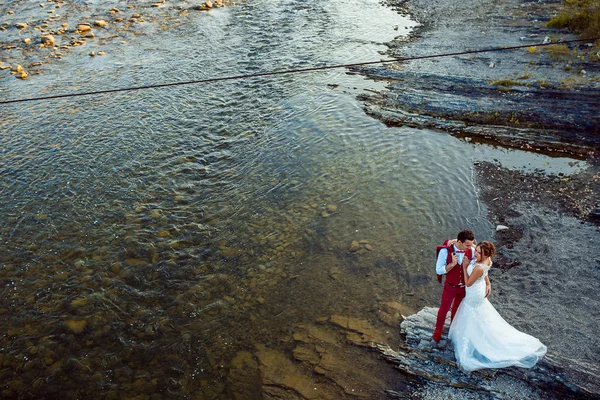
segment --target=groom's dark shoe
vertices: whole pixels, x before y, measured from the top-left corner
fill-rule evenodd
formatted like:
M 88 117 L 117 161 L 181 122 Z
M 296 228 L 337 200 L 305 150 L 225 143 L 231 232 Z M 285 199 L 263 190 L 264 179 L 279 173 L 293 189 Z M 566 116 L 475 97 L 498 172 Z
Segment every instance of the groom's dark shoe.
M 435 342 L 439 342 L 441 340 L 442 336 L 442 333 L 443 332 L 435 330 L 433 334 L 433 339 Z

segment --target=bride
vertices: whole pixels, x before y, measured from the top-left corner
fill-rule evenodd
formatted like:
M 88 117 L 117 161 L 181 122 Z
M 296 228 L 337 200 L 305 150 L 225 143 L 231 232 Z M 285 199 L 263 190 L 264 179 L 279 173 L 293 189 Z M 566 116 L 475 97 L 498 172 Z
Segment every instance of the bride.
M 484 280 L 492 264 L 491 259 L 496 251 L 492 242 L 484 241 L 477 245 L 475 251 L 475 257 L 470 264 L 463 263 L 464 282 L 466 283 L 466 296 L 461 303 L 450 327 L 448 338 L 453 342 L 456 361 L 460 368 L 467 373 L 476 370 L 486 368 L 499 368 L 513 366 L 531 368 L 545 355 L 547 348 L 536 338 L 517 330 L 505 321 L 491 304 L 485 296 L 486 285 Z

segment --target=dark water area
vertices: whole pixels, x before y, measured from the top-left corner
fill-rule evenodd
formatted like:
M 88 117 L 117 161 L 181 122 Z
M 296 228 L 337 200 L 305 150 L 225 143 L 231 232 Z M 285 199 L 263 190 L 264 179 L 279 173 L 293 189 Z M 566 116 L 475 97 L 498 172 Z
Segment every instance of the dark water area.
M 434 245 L 468 226 L 482 239 L 491 237 L 494 228 L 485 218 L 485 207 L 477 201 L 471 164 L 478 159 L 496 159 L 515 168 L 537 168 L 566 174 L 586 167 L 584 163 L 500 149 L 426 130 L 390 128 L 367 116 L 356 96 L 366 90 L 382 90 L 382 85 L 342 69 L 325 72 L 251 79 L 0 106 L 0 320 L 0 398 L 227 398 L 234 355 L 262 346 L 288 353 L 294 326 L 337 314 L 364 319 L 386 332 L 390 343 L 398 340 L 398 331 L 376 317 L 382 303 L 395 301 L 409 313 L 437 302 L 440 290 L 432 275 Z M 377 60 L 386 49 L 383 43 L 410 31 L 415 23 L 374 1 L 278 2 L 266 1 L 238 3 L 206 13 L 145 8 L 149 20 L 137 28 L 114 29 L 42 66 L 39 74 L 21 82 L 5 71 L 0 77 L 0 98 L 9 99 L 217 77 L 305 67 Z M 60 11 L 72 26 L 81 14 L 90 21 L 115 5 L 127 10 L 127 4 L 86 2 Z M 18 12 L 0 17 L 8 27 L 24 18 L 35 19 L 33 6 L 4 1 Z M 16 33 L 11 27 L 0 34 L 1 41 L 10 42 Z M 397 373 L 387 366 L 376 373 L 394 378 Z M 347 363 L 356 364 L 363 355 L 355 351 Z M 105 51 L 105 56 L 88 57 L 92 49 Z

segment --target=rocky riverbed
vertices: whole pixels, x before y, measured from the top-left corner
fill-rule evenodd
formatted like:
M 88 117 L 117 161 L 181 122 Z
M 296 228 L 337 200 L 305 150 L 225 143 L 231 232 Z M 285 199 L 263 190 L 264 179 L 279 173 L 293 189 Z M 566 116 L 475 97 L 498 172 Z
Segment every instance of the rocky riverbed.
M 77 57 L 82 64 L 87 62 L 86 58 L 105 55 L 107 47 L 117 44 L 125 45 L 151 33 L 157 33 L 178 25 L 192 12 L 206 12 L 215 7 L 221 7 L 229 3 L 229 0 L 181 1 L 172 4 L 164 0 L 153 2 L 129 2 L 123 1 L 107 3 L 99 2 L 71 3 L 60 0 L 49 0 L 40 3 L 26 2 L 1 2 L 3 16 L 0 22 L 0 69 L 20 79 L 28 79 L 44 71 L 44 65 L 66 57 Z

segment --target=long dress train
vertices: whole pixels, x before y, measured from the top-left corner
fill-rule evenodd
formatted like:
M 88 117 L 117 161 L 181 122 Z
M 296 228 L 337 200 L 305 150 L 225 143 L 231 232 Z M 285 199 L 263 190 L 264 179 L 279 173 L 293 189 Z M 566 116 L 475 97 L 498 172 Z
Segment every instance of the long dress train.
M 466 288 L 466 295 L 461 303 L 449 330 L 449 338 L 453 343 L 456 360 L 460 368 L 466 372 L 487 368 L 499 368 L 513 366 L 531 368 L 545 355 L 547 348 L 536 338 L 514 328 L 503 319 L 485 296 L 485 278 L 491 266 L 480 264 L 484 269 L 484 274 L 471 286 Z M 476 264 L 472 261 L 467 270 L 471 274 Z

